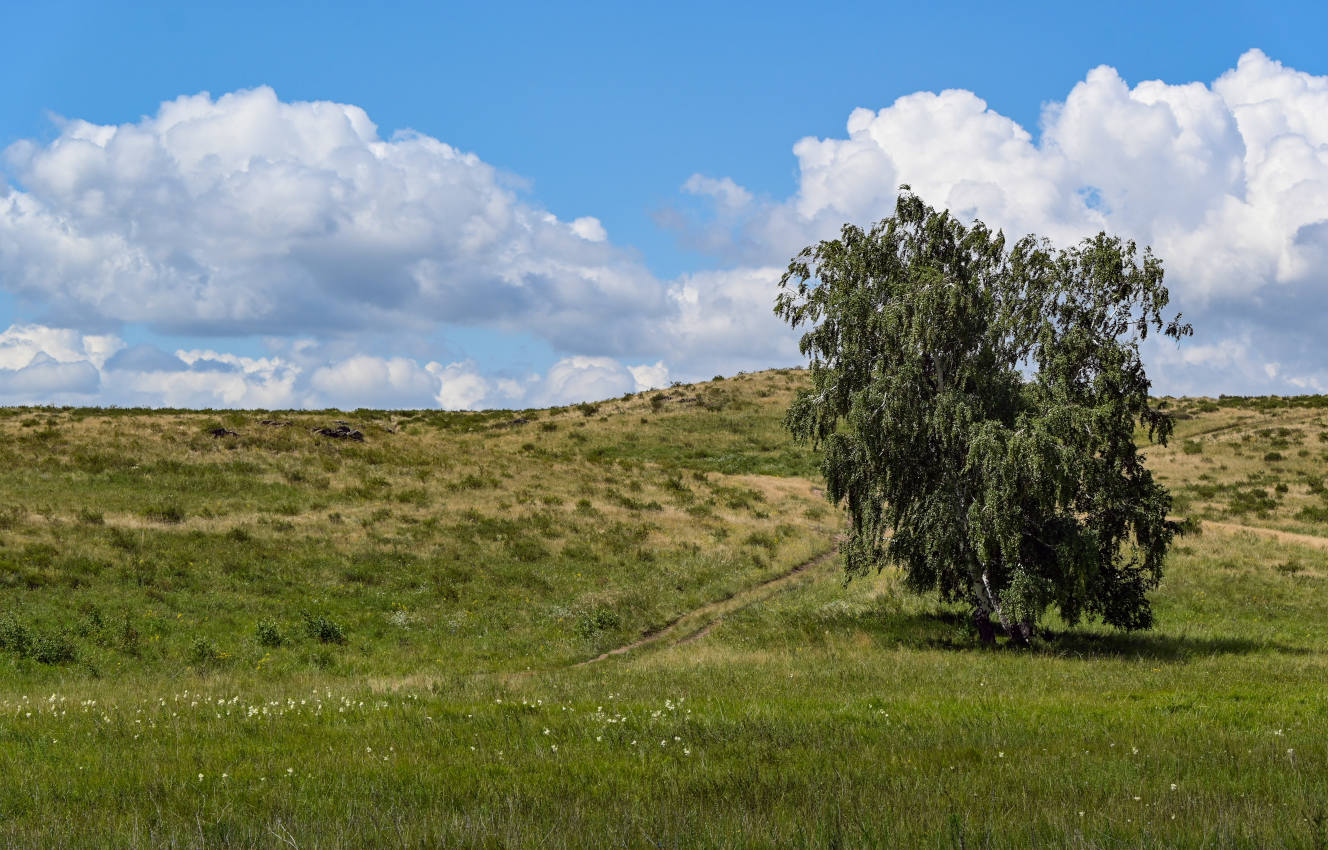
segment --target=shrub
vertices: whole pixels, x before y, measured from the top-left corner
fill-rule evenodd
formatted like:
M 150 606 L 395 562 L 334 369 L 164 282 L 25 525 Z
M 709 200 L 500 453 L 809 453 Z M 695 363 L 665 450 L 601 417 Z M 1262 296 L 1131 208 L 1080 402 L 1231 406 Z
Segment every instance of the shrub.
M 22 658 L 30 658 L 40 663 L 52 666 L 74 662 L 77 658 L 76 646 L 64 635 L 56 632 L 34 631 L 11 614 L 0 619 L 0 649 L 6 650 Z
M 220 662 L 222 656 L 215 646 L 204 637 L 198 637 L 192 642 L 189 653 L 189 659 L 191 663 L 200 668 L 207 668 L 215 666 Z
M 314 615 L 307 612 L 302 612 L 306 633 L 309 637 L 317 640 L 321 643 L 345 644 L 347 640 L 345 633 L 340 624 L 322 615 Z
M 604 606 L 598 606 L 592 610 L 584 612 L 577 618 L 575 627 L 578 634 L 585 639 L 591 639 L 595 637 L 601 632 L 618 628 L 620 624 L 620 619 L 615 611 Z
M 29 629 L 12 615 L 8 615 L 0 619 L 0 648 L 24 657 L 28 655 L 31 649 L 33 638 Z
M 508 551 L 515 560 L 525 563 L 535 563 L 545 560 L 549 554 L 548 550 L 535 539 L 524 536 L 517 536 L 506 541 L 506 547 Z
M 115 639 L 117 647 L 126 654 L 137 657 L 140 653 L 140 633 L 135 627 L 127 612 L 123 617 Z
M 466 490 L 478 490 L 497 486 L 497 481 L 479 476 L 474 474 L 467 474 L 460 479 L 448 485 L 448 489 L 455 491 Z
M 1282 454 L 1277 451 L 1270 451 L 1263 456 L 1263 460 L 1267 462 L 1276 462 L 1284 459 Z
M 276 622 L 270 619 L 264 619 L 257 623 L 255 630 L 255 637 L 258 644 L 265 647 L 278 647 L 284 642 L 284 638 Z
M 1297 519 L 1313 523 L 1328 523 L 1328 506 L 1310 506 L 1308 505 L 1301 508 L 1296 515 Z
M 1269 496 L 1266 490 L 1259 488 L 1253 488 L 1249 490 L 1235 490 L 1230 498 L 1229 505 L 1230 512 L 1236 515 L 1250 513 L 1263 514 L 1276 508 L 1277 504 L 1275 500 Z
M 77 660 L 77 652 L 74 644 L 63 635 L 52 633 L 40 633 L 34 641 L 30 656 L 41 664 L 56 665 L 72 663 Z
M 1184 454 L 1190 455 L 1203 454 L 1203 444 L 1195 440 L 1185 440 L 1181 447 Z
M 146 518 L 157 522 L 170 523 L 181 523 L 185 518 L 184 511 L 175 503 L 156 503 L 145 508 L 141 514 Z
M 413 504 L 417 506 L 425 506 L 431 501 L 427 490 L 421 487 L 416 488 L 406 488 L 395 493 L 393 497 L 398 503 L 407 504 Z

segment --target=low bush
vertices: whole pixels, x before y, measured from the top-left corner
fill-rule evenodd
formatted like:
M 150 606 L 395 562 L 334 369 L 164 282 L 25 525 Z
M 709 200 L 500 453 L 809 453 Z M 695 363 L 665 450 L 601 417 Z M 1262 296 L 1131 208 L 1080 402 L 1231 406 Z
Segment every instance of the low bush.
M 203 637 L 198 637 L 192 642 L 189 653 L 189 660 L 195 666 L 203 669 L 215 667 L 221 662 L 222 655 L 212 642 Z
M 284 643 L 284 637 L 277 623 L 271 619 L 265 619 L 258 622 L 255 628 L 255 639 L 259 645 L 270 648 L 279 646 Z
M 621 621 L 617 613 L 610 608 L 603 606 L 598 606 L 590 610 L 582 613 L 575 621 L 576 632 L 584 639 L 592 639 L 603 632 L 619 628 Z
M 301 612 L 307 636 L 325 644 L 344 644 L 348 641 L 344 630 L 341 625 L 323 615 L 314 615 L 308 612 Z

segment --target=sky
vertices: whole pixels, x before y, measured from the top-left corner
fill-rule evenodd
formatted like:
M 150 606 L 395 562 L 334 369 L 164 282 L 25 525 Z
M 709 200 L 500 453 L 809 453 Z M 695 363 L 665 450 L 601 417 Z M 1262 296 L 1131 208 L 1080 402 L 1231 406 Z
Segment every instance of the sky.
M 913 4 L 604 4 L 55 3 L 4 8 L 0 142 L 0 403 L 214 407 L 524 407 L 577 402 L 722 374 L 802 363 L 795 334 L 771 312 L 780 273 L 800 247 L 890 215 L 899 184 L 908 183 L 929 203 L 1018 235 L 1037 232 L 1064 246 L 1103 229 L 1151 246 L 1165 262 L 1172 303 L 1196 328 L 1182 345 L 1149 343 L 1144 358 L 1158 394 L 1328 393 L 1328 72 L 1328 8 L 1321 3 Z

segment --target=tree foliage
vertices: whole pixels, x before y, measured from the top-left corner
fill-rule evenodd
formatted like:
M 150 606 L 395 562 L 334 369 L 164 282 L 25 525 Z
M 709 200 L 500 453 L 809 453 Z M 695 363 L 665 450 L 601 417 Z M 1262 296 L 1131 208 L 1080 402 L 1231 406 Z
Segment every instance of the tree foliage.
M 1136 424 L 1163 445 L 1173 429 L 1170 417 L 1152 406 L 1139 346 L 1151 330 L 1179 340 L 1192 329 L 1162 315 L 1168 301 L 1161 262 L 1147 249 L 1103 233 L 1061 251 L 1033 235 L 1009 245 L 979 221 L 967 228 L 945 211 L 933 210 L 903 186 L 894 215 L 866 230 L 845 224 L 838 239 L 807 247 L 789 264 L 775 310 L 794 327 L 808 326 L 800 347 L 810 361 L 811 388 L 794 400 L 785 423 L 794 436 L 821 446 L 828 498 L 847 507 L 853 525 L 842 551 L 850 576 L 898 563 L 912 588 L 971 603 L 983 640 L 992 640 L 997 619 L 1014 639 L 1026 643 L 1039 616 L 1053 606 L 1070 625 L 1091 616 L 1123 629 L 1143 629 L 1153 624 L 1147 593 L 1160 581 L 1164 555 L 1179 526 L 1167 520 L 1171 497 L 1144 466 L 1135 441 Z

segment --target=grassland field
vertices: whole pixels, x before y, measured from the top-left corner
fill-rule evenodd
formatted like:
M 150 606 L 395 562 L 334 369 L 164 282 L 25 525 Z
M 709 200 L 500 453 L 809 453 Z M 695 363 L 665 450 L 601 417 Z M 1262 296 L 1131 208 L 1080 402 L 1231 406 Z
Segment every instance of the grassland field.
M 1046 621 L 1032 650 L 980 649 L 962 609 L 908 593 L 893 570 L 846 584 L 832 551 L 845 518 L 821 496 L 814 452 L 789 441 L 780 419 L 805 373 L 781 369 L 565 408 L 521 411 L 197 411 L 49 408 L 0 408 L 0 847 L 1328 847 L 1328 397 L 1162 399 L 1179 418 L 1171 444 L 1147 447 L 1148 460 L 1194 528 L 1174 546 L 1154 602 L 1158 627 L 1142 634 Z M 312 433 L 341 419 L 363 433 L 363 443 Z

